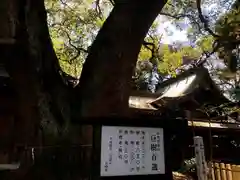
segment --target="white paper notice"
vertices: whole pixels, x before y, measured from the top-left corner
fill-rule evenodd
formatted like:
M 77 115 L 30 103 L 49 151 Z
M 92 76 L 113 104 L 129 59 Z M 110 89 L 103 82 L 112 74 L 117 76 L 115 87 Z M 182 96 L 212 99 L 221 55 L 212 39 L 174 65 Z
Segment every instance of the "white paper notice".
M 102 126 L 101 155 L 101 176 L 113 176 L 136 175 L 159 174 L 165 174 L 164 146 L 163 129 L 161 128 L 130 127 L 110 126 Z

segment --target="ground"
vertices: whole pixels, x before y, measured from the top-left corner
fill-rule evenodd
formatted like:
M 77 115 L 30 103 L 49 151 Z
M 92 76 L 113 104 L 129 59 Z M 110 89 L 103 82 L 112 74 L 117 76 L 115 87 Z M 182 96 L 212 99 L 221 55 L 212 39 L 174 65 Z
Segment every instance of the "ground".
M 176 180 L 195 180 L 191 177 L 177 172 L 173 172 L 173 179 Z

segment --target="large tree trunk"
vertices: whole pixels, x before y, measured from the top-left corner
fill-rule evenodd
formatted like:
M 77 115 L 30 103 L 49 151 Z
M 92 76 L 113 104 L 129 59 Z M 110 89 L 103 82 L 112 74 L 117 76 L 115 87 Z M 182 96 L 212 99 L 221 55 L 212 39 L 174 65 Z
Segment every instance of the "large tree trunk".
M 26 179 L 25 176 L 32 164 L 31 161 L 31 147 L 40 147 L 42 143 L 48 144 L 50 140 L 58 138 L 61 133 L 61 126 L 65 120 L 69 120 L 69 96 L 71 89 L 65 86 L 59 73 L 61 71 L 59 67 L 58 61 L 54 52 L 48 30 L 44 5 L 44 0 L 4 0 L 0 2 L 0 9 L 4 18 L 0 18 L 0 23 L 4 28 L 0 29 L 0 38 L 1 48 L 0 50 L 2 55 L 1 60 L 10 75 L 13 86 L 16 93 L 15 101 L 14 122 L 15 128 L 13 132 L 13 146 L 7 149 L 9 154 L 12 150 L 15 157 L 11 160 L 16 160 L 21 162 L 20 169 L 11 174 L 11 179 Z M 43 143 L 41 136 L 42 132 L 48 136 Z M 54 152 L 49 153 L 44 150 L 43 154 L 47 154 L 51 158 Z M 20 152 L 16 153 L 16 147 Z M 37 148 L 36 151 L 41 150 Z M 12 162 L 10 159 L 8 163 Z M 32 175 L 28 177 L 31 179 Z M 28 155 L 26 158 L 26 152 Z
M 19 156 L 14 158 L 13 160 L 21 161 L 21 169 L 17 173 L 25 174 L 29 166 L 28 159 L 22 156 L 26 151 L 30 154 L 32 145 L 34 147 L 41 145 L 41 132 L 55 136 L 59 136 L 59 128 L 58 124 L 62 124 L 65 119 L 69 119 L 69 104 L 68 89 L 64 84 L 59 73 L 60 70 L 56 56 L 53 49 L 48 31 L 45 8 L 44 8 L 44 0 L 4 0 L 0 2 L 0 8 L 4 18 L 0 18 L 0 23 L 4 28 L 0 30 L 0 34 L 1 52 L 2 56 L 1 60 L 10 75 L 11 81 L 16 92 L 15 102 L 14 123 L 15 128 L 13 132 L 13 146 L 8 148 L 8 153 L 15 150 L 16 148 L 21 149 Z M 47 141 L 52 138 L 48 136 Z M 19 178 L 22 177 L 18 174 Z
M 43 0 L 2 0 L 0 4 L 4 5 L 2 13 L 11 20 L 10 27 L 5 18 L 0 18 L 0 23 L 4 28 L 0 32 L 0 38 L 4 37 L 1 42 L 1 51 L 5 54 L 4 59 L 4 63 L 11 77 L 17 95 L 16 100 L 15 122 L 16 130 L 14 140 L 22 146 L 39 145 L 39 132 L 41 128 L 45 131 L 49 129 L 58 133 L 58 129 L 53 124 L 57 122 L 61 124 L 70 118 L 70 108 L 74 109 L 72 117 L 79 120 L 81 117 L 98 116 L 123 116 L 127 115 L 131 78 L 142 42 L 150 26 L 166 2 L 166 0 L 161 1 L 157 0 L 145 1 L 147 0 L 116 0 L 116 4 L 109 17 L 104 24 L 92 46 L 88 57 L 84 65 L 79 87 L 75 91 L 65 86 L 59 74 L 60 68 L 49 37 Z M 69 99 L 75 99 L 74 106 L 70 106 Z
M 7 45 L 3 43 L 1 47 L 5 47 L 5 62 L 4 62 L 12 80 L 13 84 L 17 94 L 16 100 L 17 106 L 16 113 L 17 125 L 20 136 L 19 142 L 24 143 L 36 142 L 35 136 L 40 127 L 40 123 L 55 121 L 63 121 L 66 117 L 67 113 L 63 113 L 65 109 L 63 104 L 69 105 L 65 96 L 67 96 L 68 90 L 64 84 L 59 73 L 60 70 L 58 62 L 51 43 L 46 20 L 46 14 L 43 0 L 12 0 L 7 2 L 7 12 L 9 19 L 13 19 L 14 22 L 10 29 L 14 29 L 13 33 L 9 38 L 14 40 L 14 43 Z
M 17 111 L 16 115 L 19 120 L 20 132 L 22 138 L 19 142 L 35 142 L 35 135 L 38 130 L 40 121 L 58 120 L 62 122 L 69 117 L 69 94 L 77 96 L 74 108 L 79 113 L 74 113 L 73 117 L 103 116 L 122 115 L 127 115 L 128 99 L 130 91 L 130 82 L 143 39 L 152 23 L 166 2 L 157 0 L 146 1 L 132 0 L 116 0 L 116 5 L 104 24 L 97 36 L 90 50 L 90 53 L 84 65 L 79 87 L 75 93 L 64 86 L 59 74 L 60 69 L 54 52 L 52 46 L 48 31 L 44 6 L 44 0 L 3 0 L 2 4 L 8 8 L 4 15 L 10 18 L 13 25 L 9 28 L 4 28 L 12 30 L 10 34 L 5 31 L 1 34 L 6 34 L 14 39 L 14 43 L 10 45 L 3 44 L 7 49 L 7 54 L 5 63 L 9 73 L 13 80 L 14 85 L 17 92 Z M 4 21 L 2 26 L 8 25 L 8 22 Z
M 81 90 L 79 94 L 79 102 L 81 102 L 81 116 L 86 117 L 93 116 L 97 117 L 102 116 L 127 116 L 128 112 L 128 101 L 130 90 L 130 83 L 140 49 L 145 36 L 151 25 L 165 4 L 167 0 L 158 1 L 160 0 L 149 0 L 151 1 L 143 0 L 116 0 L 115 7 L 99 32 L 90 50 L 90 53 L 84 64 L 79 86 Z

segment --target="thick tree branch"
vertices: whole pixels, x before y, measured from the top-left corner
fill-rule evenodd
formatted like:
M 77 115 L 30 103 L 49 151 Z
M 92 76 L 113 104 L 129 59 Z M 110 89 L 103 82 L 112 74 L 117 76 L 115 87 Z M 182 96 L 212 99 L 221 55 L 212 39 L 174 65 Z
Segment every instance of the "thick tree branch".
M 70 46 L 74 48 L 77 52 L 75 55 L 76 56 L 74 56 L 68 61 L 71 63 L 77 58 L 80 56 L 81 52 L 88 53 L 88 50 L 84 49 L 85 48 L 75 46 L 72 42 L 72 40 L 68 32 L 64 30 L 63 30 L 67 36 L 68 38 L 68 42 Z
M 130 93 L 131 79 L 135 66 L 140 49 L 146 35 L 151 25 L 167 1 L 151 0 L 152 1 L 143 0 L 142 1 L 136 0 L 115 0 L 115 6 L 99 32 L 91 48 L 88 56 L 83 66 L 83 70 L 81 75 L 79 87 L 81 92 L 78 97 L 78 101 L 81 105 L 81 109 L 75 110 L 75 119 L 80 112 L 81 116 L 85 117 L 96 116 L 94 117 L 115 116 L 124 116 L 128 115 L 128 100 Z M 106 98 L 110 96 L 112 98 Z
M 196 17 L 193 16 L 189 14 L 178 14 L 174 15 L 167 13 L 162 12 L 158 14 L 169 17 L 175 19 L 179 20 L 183 18 L 187 18 L 192 21 L 195 25 L 197 25 L 199 31 L 201 32 L 201 28 L 200 24 L 196 21 Z
M 200 20 L 203 24 L 204 30 L 208 32 L 211 35 L 216 38 L 217 38 L 221 37 L 215 33 L 210 29 L 207 19 L 205 19 L 204 15 L 202 13 L 201 4 L 201 0 L 197 0 L 196 2 L 197 6 L 198 14 Z M 167 13 L 161 12 L 160 15 L 164 15 L 175 19 L 187 18 L 191 20 L 194 24 L 198 26 L 198 28 L 200 31 L 201 33 L 201 29 L 202 29 L 200 25 L 196 20 L 196 17 L 193 16 L 189 14 L 182 14 L 172 15 Z
M 101 2 L 100 1 L 102 0 L 96 0 L 95 5 L 96 3 L 96 8 L 95 8 L 98 15 L 100 19 L 103 19 L 103 14 L 101 10 L 100 4 Z
M 143 43 L 144 47 L 150 51 L 151 51 L 151 56 L 149 60 L 152 64 L 153 63 L 152 60 L 155 59 L 157 52 L 156 53 L 157 49 L 154 43 L 152 43 L 144 41 Z M 149 47 L 150 45 L 151 47 L 152 48 Z
M 115 7 L 115 4 L 114 0 L 109 0 L 109 1 L 113 7 L 114 5 Z
M 151 42 L 144 41 L 143 43 L 144 47 L 145 47 L 151 51 L 155 48 L 155 47 L 154 43 L 149 43 Z M 151 49 L 149 46 L 149 45 L 153 47 Z
M 151 51 L 152 55 L 153 55 L 156 48 L 154 43 L 149 42 L 145 41 L 144 40 L 143 44 L 145 48 Z M 150 46 L 153 48 L 148 47 Z
M 61 3 L 72 11 L 76 11 L 74 9 L 65 2 L 62 1 L 64 0 L 60 0 Z
M 204 25 L 204 29 L 211 35 L 216 38 L 219 38 L 220 36 L 214 33 L 209 27 L 208 20 L 206 20 L 202 13 L 201 4 L 201 0 L 198 0 L 196 1 L 198 13 L 199 14 L 199 18 L 203 24 Z
M 218 42 L 216 40 L 213 44 L 213 50 L 210 52 L 203 52 L 203 53 L 199 60 L 193 65 L 197 67 L 198 67 L 202 65 L 206 62 L 208 58 L 216 52 L 218 52 L 216 51 L 220 48 L 220 44 L 216 43 Z
M 144 47 L 150 51 L 151 51 L 151 56 L 149 60 L 150 62 L 155 64 L 157 63 L 152 61 L 157 57 L 157 56 L 159 52 L 160 45 L 157 46 L 157 48 L 155 44 L 150 42 L 144 41 L 143 44 Z M 152 39 L 153 43 L 154 41 L 154 37 L 150 34 L 147 35 Z M 161 35 L 160 40 L 162 37 Z M 149 47 L 150 46 L 152 47 Z

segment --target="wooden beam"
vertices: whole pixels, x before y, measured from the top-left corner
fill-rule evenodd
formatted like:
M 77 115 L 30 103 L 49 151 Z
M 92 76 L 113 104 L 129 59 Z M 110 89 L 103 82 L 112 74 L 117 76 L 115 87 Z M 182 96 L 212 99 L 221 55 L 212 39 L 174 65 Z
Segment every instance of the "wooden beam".
M 226 129 L 235 129 L 240 130 L 240 126 L 239 124 L 231 123 L 220 123 L 212 122 L 208 123 L 210 122 L 197 121 L 193 120 L 194 121 L 188 121 L 188 126 L 200 127 L 207 128 L 211 128 Z
M 13 38 L 0 38 L 0 44 L 15 44 L 16 40 Z

